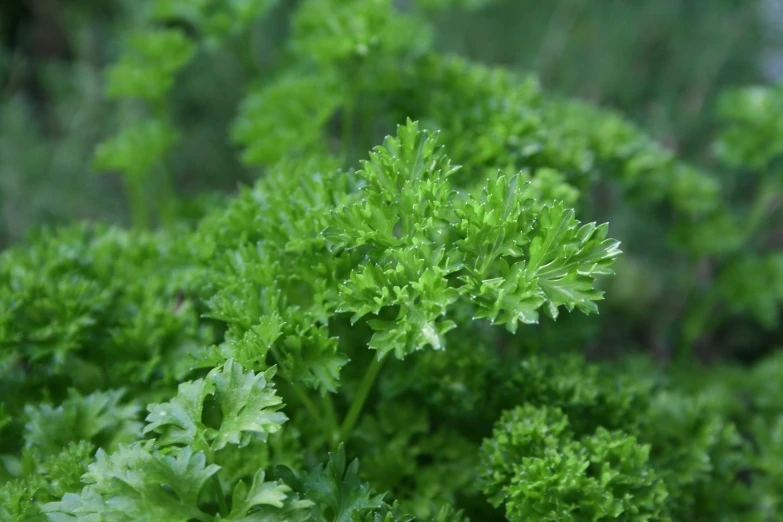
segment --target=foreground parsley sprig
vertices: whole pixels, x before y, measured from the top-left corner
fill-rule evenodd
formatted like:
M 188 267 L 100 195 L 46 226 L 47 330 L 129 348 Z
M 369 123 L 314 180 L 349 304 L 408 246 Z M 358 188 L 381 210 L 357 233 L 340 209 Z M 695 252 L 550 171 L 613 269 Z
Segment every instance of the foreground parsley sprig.
M 397 137 L 390 137 L 372 152 L 357 176 L 365 182 L 357 199 L 334 211 L 332 225 L 324 232 L 333 253 L 362 251 L 360 261 L 340 290 L 336 312 L 352 312 L 352 325 L 366 317 L 374 333 L 368 346 L 377 352 L 377 358 L 371 362 L 339 435 L 344 440 L 348 437 L 383 359 L 390 352 L 400 359 L 427 346 L 440 350 L 446 347 L 446 334 L 457 326 L 450 317 L 456 307 L 472 309 L 475 319 L 487 319 L 514 332 L 519 322 L 536 324 L 540 307 L 552 318 L 557 318 L 560 307 L 593 313 L 602 294 L 594 286 L 597 276 L 611 274 L 610 265 L 620 253 L 617 240 L 607 239 L 607 225 L 579 225 L 572 212 L 559 203 L 549 206 L 538 204 L 531 197 L 530 185 L 499 173 L 479 195 L 459 193 L 450 186 L 449 177 L 457 171 L 438 142 L 438 135 L 420 129 L 418 123 L 410 121 L 399 127 Z
M 479 196 L 452 191 L 448 177 L 456 171 L 434 136 L 410 120 L 371 154 L 358 176 L 360 191 L 348 190 L 311 242 L 299 243 L 298 252 L 312 256 L 307 265 L 289 267 L 288 278 L 281 278 L 271 262 L 264 273 L 251 275 L 273 300 L 257 302 L 263 313 L 260 321 L 238 314 L 237 302 L 214 301 L 212 317 L 228 319 L 233 325 L 225 344 L 202 361 L 218 361 L 221 354 L 237 354 L 244 361 L 261 369 L 256 373 L 230 358 L 199 379 L 182 383 L 174 399 L 150 405 L 143 432 L 153 438 L 121 446 L 113 453 L 100 450 L 84 479 L 87 484 L 81 494 L 69 494 L 46 508 L 54 518 L 70 513 L 83 519 L 100 514 L 122 520 L 142 520 L 153 515 L 158 520 L 267 520 L 318 519 L 325 505 L 333 513 L 356 514 L 385 508 L 385 503 L 358 479 L 355 464 L 346 469 L 341 448 L 330 465 L 307 478 L 294 471 L 270 476 L 262 461 L 252 473 L 252 484 L 236 479 L 229 456 L 255 452 L 281 431 L 288 418 L 281 410 L 283 402 L 272 383 L 278 367 L 267 365 L 266 354 L 280 363 L 297 400 L 307 396 L 300 387 L 325 382 L 291 372 L 294 367 L 308 367 L 307 356 L 321 357 L 318 352 L 301 351 L 286 327 L 313 319 L 320 309 L 328 325 L 345 312 L 353 312 L 352 326 L 365 319 L 374 332 L 368 343 L 375 352 L 331 445 L 350 440 L 384 358 L 392 352 L 399 360 L 429 345 L 438 351 L 446 348 L 446 333 L 457 325 L 450 317 L 460 309 L 473 309 L 473 315 L 515 329 L 518 321 L 534 322 L 536 310 L 546 304 L 549 315 L 556 318 L 559 305 L 592 313 L 601 294 L 592 288 L 597 275 L 609 273 L 610 262 L 619 254 L 616 241 L 605 239 L 605 227 L 579 226 L 561 204 L 550 207 L 533 204 L 524 185 L 500 175 Z M 315 264 L 341 266 L 347 277 L 343 282 L 332 278 L 335 289 L 307 307 L 293 306 L 298 286 L 286 282 L 303 281 L 317 289 L 330 281 L 311 269 Z M 249 256 L 269 261 L 263 250 L 275 250 L 274 233 L 253 251 L 241 247 L 234 252 L 232 274 L 247 273 Z M 301 207 L 276 208 L 277 218 L 289 224 Z M 280 244 L 291 250 L 290 236 Z
M 478 195 L 459 193 L 450 186 L 449 177 L 457 170 L 438 144 L 437 133 L 431 134 L 410 121 L 373 152 L 357 175 L 365 181 L 360 198 L 333 212 L 334 224 L 324 232 L 334 253 L 362 249 L 367 252 L 341 289 L 337 312 L 353 312 L 352 323 L 370 314 L 374 334 L 369 346 L 383 356 L 392 351 L 399 359 L 428 345 L 438 350 L 445 347 L 445 334 L 456 326 L 447 316 L 453 305 L 473 306 L 476 318 L 486 318 L 515 331 L 519 322 L 536 323 L 541 306 L 551 318 L 557 318 L 559 307 L 591 313 L 598 312 L 594 302 L 603 296 L 594 286 L 597 277 L 611 273 L 610 266 L 620 253 L 618 241 L 606 238 L 608 225 L 588 224 L 580 227 L 572 212 L 559 203 L 542 206 L 534 203 L 528 183 L 518 183 L 518 178 L 499 175 Z M 392 308 L 397 312 L 390 321 L 377 318 L 383 310 Z

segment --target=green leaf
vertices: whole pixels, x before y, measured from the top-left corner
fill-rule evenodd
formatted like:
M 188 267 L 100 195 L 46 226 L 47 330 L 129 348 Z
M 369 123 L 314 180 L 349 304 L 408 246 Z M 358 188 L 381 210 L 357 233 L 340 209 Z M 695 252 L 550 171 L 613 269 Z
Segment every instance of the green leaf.
M 242 161 L 250 165 L 272 165 L 284 158 L 324 152 L 328 149 L 324 137 L 324 128 L 340 106 L 346 102 L 339 81 L 328 72 L 282 76 L 273 83 L 249 91 L 241 103 L 231 130 L 231 136 L 234 142 L 243 146 Z
M 251 435 L 265 441 L 268 434 L 277 432 L 288 418 L 280 411 L 283 401 L 277 396 L 270 380 L 276 370 L 272 368 L 263 373 L 245 372 L 238 363 L 231 360 L 211 371 L 206 378 L 181 384 L 177 396 L 167 403 L 148 405 L 147 425 L 143 431 L 161 433 L 159 443 L 166 445 L 184 444 L 201 450 L 213 452 L 223 449 L 229 444 L 241 447 L 247 444 Z M 211 396 L 220 410 L 219 428 L 207 425 L 203 419 L 205 401 Z
M 379 59 L 400 53 L 427 49 L 431 40 L 431 30 L 416 17 L 406 15 L 396 9 L 392 0 L 306 0 L 297 11 L 293 21 L 294 31 L 292 44 L 298 55 L 314 59 L 322 63 L 345 61 L 353 59 Z
M 235 522 L 298 522 L 307 520 L 308 508 L 312 507 L 312 502 L 304 500 L 299 500 L 297 495 L 291 492 L 291 488 L 279 481 L 265 482 L 265 473 L 260 469 L 253 478 L 250 488 L 242 481 L 238 482 L 232 494 L 232 506 L 230 514 L 224 519 Z
M 350 465 L 346 466 L 346 457 L 342 444 L 336 453 L 330 453 L 329 462 L 310 473 L 304 481 L 304 488 L 307 498 L 313 500 L 317 505 L 312 512 L 312 520 L 319 522 L 352 522 L 359 516 L 369 511 L 380 508 L 383 504 L 382 495 L 374 496 L 369 486 L 360 479 L 358 472 L 358 460 L 354 460 Z
M 339 340 L 335 337 L 330 337 L 327 326 L 313 327 L 305 331 L 287 335 L 283 341 L 278 351 L 281 374 L 293 383 L 301 384 L 319 391 L 322 395 L 335 392 L 337 388 L 341 369 L 350 362 L 347 356 L 338 351 Z
M 182 445 L 191 446 L 201 451 L 208 449 L 209 443 L 206 437 L 207 428 L 202 423 L 203 408 L 205 399 L 214 393 L 212 383 L 204 379 L 179 384 L 177 395 L 170 401 L 160 404 L 150 404 L 147 408 L 149 412 L 145 420 L 147 424 L 144 428 L 144 433 L 159 432 L 158 442 L 163 445 Z
M 277 0 L 229 0 L 225 1 L 207 0 L 153 0 L 152 5 L 152 16 L 157 20 L 170 22 L 187 21 L 207 36 L 213 46 L 224 40 L 227 35 L 235 35 L 246 29 L 253 22 L 277 4 Z
M 527 404 L 504 413 L 495 427 L 492 438 L 482 444 L 482 488 L 494 506 L 505 504 L 507 519 L 513 522 L 535 519 L 548 521 L 569 520 L 576 522 L 591 522 L 599 520 L 628 520 L 652 522 L 666 516 L 667 492 L 665 485 L 649 462 L 649 446 L 639 444 L 635 438 L 621 432 L 610 432 L 600 426 L 595 432 L 580 439 L 570 429 L 569 420 L 560 409 L 546 406 L 539 408 Z
M 6 481 L 6 482 L 0 485 L 0 519 L 4 522 L 43 522 L 46 520 L 35 501 L 37 490 L 37 486 L 21 479 Z M 60 522 L 57 519 L 53 522 Z
M 376 331 L 370 343 L 370 348 L 377 350 L 381 356 L 393 350 L 397 357 L 401 358 L 428 345 L 435 349 L 443 349 L 445 345 L 443 336 L 455 326 L 453 322 L 442 319 L 448 309 L 459 297 L 457 290 L 449 287 L 445 271 L 439 266 L 427 268 L 427 262 L 417 255 L 416 249 L 405 249 L 395 260 L 399 262 L 394 269 L 383 271 L 371 262 L 367 264 L 362 272 L 355 272 L 341 294 L 342 301 L 338 311 L 355 311 L 353 322 L 369 312 L 377 314 L 384 306 L 395 306 L 399 309 L 394 320 L 371 319 L 369 324 Z
M 255 374 L 251 371 L 245 373 L 239 364 L 229 360 L 220 370 L 211 372 L 215 387 L 215 398 L 221 409 L 222 420 L 213 444 L 213 449 L 220 450 L 228 444 L 243 446 L 246 442 L 248 433 L 256 434 L 264 440 L 268 434 L 278 431 L 287 418 L 283 413 L 278 411 L 282 406 L 282 399 L 276 395 L 270 381 L 276 370 L 272 368 L 263 373 Z
M 140 433 L 141 424 L 137 419 L 140 409 L 136 403 L 121 403 L 125 390 L 98 392 L 85 396 L 80 395 L 76 390 L 71 389 L 67 399 L 59 406 L 55 408 L 48 404 L 33 406 L 29 404 L 25 406 L 25 415 L 29 421 L 25 424 L 25 446 L 40 455 L 48 456 L 58 453 L 71 442 L 90 441 L 111 451 L 120 443 L 128 443 L 134 441 Z
M 518 322 L 538 323 L 538 309 L 544 306 L 550 317 L 556 317 L 560 306 L 589 313 L 597 312 L 594 301 L 602 299 L 602 293 L 594 288 L 596 277 L 612 273 L 609 267 L 620 253 L 617 241 L 606 239 L 607 227 L 590 224 L 580 227 L 573 212 L 560 202 L 537 207 L 530 198 L 536 191 L 531 183 L 518 183 L 518 176 L 492 178 L 479 197 L 459 195 L 450 189 L 449 179 L 457 170 L 437 144 L 437 137 L 419 129 L 418 124 L 411 121 L 398 128 L 397 138 L 387 138 L 382 147 L 376 148 L 358 175 L 367 181 L 360 201 L 334 211 L 332 225 L 323 233 L 336 254 L 364 247 L 365 259 L 340 289 L 337 312 L 353 312 L 352 323 L 369 314 L 376 315 L 368 323 L 376 332 L 369 345 L 383 354 L 393 351 L 399 359 L 428 345 L 440 350 L 445 344 L 444 336 L 455 324 L 445 317 L 454 303 L 468 296 L 476 310 L 473 318 L 486 318 L 515 332 Z
M 164 157 L 179 138 L 178 132 L 169 124 L 161 121 L 151 120 L 130 125 L 124 128 L 115 136 L 100 144 L 96 150 L 94 160 L 95 168 L 101 170 L 118 171 L 133 178 L 142 178 L 150 173 L 153 169 Z
M 43 509 L 55 519 L 72 520 L 87 522 L 91 520 L 180 522 L 184 520 L 208 520 L 207 516 L 199 507 L 198 498 L 205 484 L 219 470 L 218 466 L 206 464 L 204 453 L 193 453 L 189 447 L 181 448 L 166 456 L 153 452 L 150 443 L 138 443 L 131 446 L 122 446 L 110 456 L 100 449 L 84 480 L 87 485 L 81 494 L 66 494 L 61 501 L 48 504 Z
M 194 55 L 195 46 L 182 31 L 174 29 L 155 29 L 133 34 L 128 45 L 129 52 L 107 70 L 107 80 L 106 93 L 111 98 L 139 98 L 152 101 L 162 100 L 172 87 L 175 73 L 183 67 Z

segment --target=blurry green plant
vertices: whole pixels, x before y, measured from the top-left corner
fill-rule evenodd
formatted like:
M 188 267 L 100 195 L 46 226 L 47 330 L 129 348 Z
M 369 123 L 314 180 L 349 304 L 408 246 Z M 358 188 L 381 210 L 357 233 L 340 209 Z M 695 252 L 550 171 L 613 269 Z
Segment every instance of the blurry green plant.
M 176 220 L 175 191 L 167 159 L 172 148 L 181 138 L 172 120 L 170 99 L 176 78 L 202 46 L 207 51 L 215 51 L 215 47 L 243 36 L 252 22 L 273 6 L 274 2 L 267 0 L 244 2 L 215 2 L 207 0 L 196 3 L 176 0 L 152 0 L 142 6 L 150 11 L 146 18 L 128 37 L 124 53 L 106 72 L 106 94 L 110 99 L 141 100 L 146 105 L 139 120 L 120 130 L 118 134 L 99 145 L 95 155 L 95 167 L 100 170 L 119 171 L 125 179 L 134 226 L 148 228 L 153 208 L 158 221 L 170 225 Z M 159 24 L 185 24 L 196 35 L 192 38 L 182 29 L 174 27 L 159 28 Z M 151 192 L 148 187 L 155 187 L 157 192 L 156 202 L 150 208 Z
M 714 125 L 711 109 L 724 89 L 765 80 L 758 58 L 765 52 L 777 52 L 780 42 L 770 39 L 764 1 L 710 0 L 695 2 L 684 0 L 583 2 L 576 0 L 541 2 L 534 0 L 503 0 L 485 3 L 489 6 L 479 11 L 443 10 L 435 20 L 441 48 L 480 61 L 534 72 L 548 90 L 580 98 L 621 112 L 643 127 L 656 138 L 681 156 L 707 161 Z

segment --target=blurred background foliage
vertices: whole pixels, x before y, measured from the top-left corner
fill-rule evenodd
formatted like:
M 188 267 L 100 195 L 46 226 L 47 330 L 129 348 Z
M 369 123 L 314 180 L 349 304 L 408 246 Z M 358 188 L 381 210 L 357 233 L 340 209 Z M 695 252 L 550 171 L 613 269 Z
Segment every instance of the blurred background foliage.
M 704 152 L 711 124 L 709 113 L 716 94 L 727 87 L 763 81 L 764 69 L 759 55 L 772 42 L 766 36 L 763 13 L 765 4 L 756 0 L 714 0 L 608 1 L 560 0 L 549 2 L 523 0 L 497 3 L 477 13 L 454 12 L 442 14 L 438 21 L 440 41 L 443 47 L 483 61 L 536 72 L 545 88 L 618 110 L 634 119 L 663 143 L 683 156 L 698 157 Z
M 616 109 L 632 119 L 679 156 L 703 164 L 710 164 L 709 148 L 716 95 L 728 87 L 773 82 L 778 73 L 779 12 L 774 1 L 748 0 L 549 0 L 476 0 L 450 3 L 450 9 L 439 9 L 438 0 L 418 0 L 422 7 L 431 7 L 437 48 L 488 63 L 536 73 L 546 89 Z M 101 70 L 115 59 L 140 16 L 139 1 L 128 0 L 8 0 L 0 6 L 1 47 L 0 62 L 0 246 L 19 241 L 31 227 L 82 218 L 124 223 L 129 221 L 121 180 L 115 174 L 98 175 L 91 160 L 96 145 L 133 117 L 134 105 L 106 100 Z M 215 189 L 229 191 L 257 175 L 240 164 L 227 132 L 249 78 L 272 71 L 289 28 L 288 17 L 298 2 L 280 2 L 272 14 L 256 24 L 240 53 L 226 52 L 217 57 L 198 56 L 179 77 L 170 102 L 187 135 L 169 166 L 178 194 L 187 198 L 210 193 Z M 258 71 L 249 72 L 241 57 L 249 54 Z

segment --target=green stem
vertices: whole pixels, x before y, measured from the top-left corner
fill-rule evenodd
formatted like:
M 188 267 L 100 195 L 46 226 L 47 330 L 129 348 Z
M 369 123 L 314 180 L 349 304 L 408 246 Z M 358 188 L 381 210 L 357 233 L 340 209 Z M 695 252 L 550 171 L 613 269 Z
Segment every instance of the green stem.
M 324 398 L 325 407 L 330 434 L 330 443 L 335 450 L 339 443 L 339 427 L 335 407 L 331 395 L 327 394 Z
M 221 517 L 226 517 L 229 513 L 228 507 L 219 478 L 217 475 L 212 475 L 213 489 L 218 498 L 218 500 Z
M 344 420 L 340 432 L 340 441 L 345 442 L 351 434 L 357 422 L 367 398 L 382 365 L 383 357 L 376 357 L 374 356 L 363 377 L 356 395 Z
M 352 152 L 353 132 L 354 134 L 353 126 L 355 114 L 354 115 L 355 108 L 351 97 L 349 100 L 343 110 L 342 133 L 342 137 L 341 137 L 343 153 L 345 157 L 346 164 L 350 164 L 352 160 Z
M 172 178 L 166 166 L 161 162 L 159 166 L 159 182 L 160 188 L 158 216 L 161 224 L 168 226 L 172 226 L 176 219 L 176 201 L 175 203 L 176 192 Z
M 767 175 L 760 185 L 746 222 L 746 240 L 750 240 L 762 224 L 769 211 L 770 207 L 774 204 L 779 195 L 777 183 Z
M 250 25 L 240 38 L 239 44 L 241 52 L 239 53 L 241 57 L 248 76 L 252 76 L 258 72 L 258 64 L 255 49 L 256 49 L 255 40 L 256 28 Z
M 156 184 L 160 191 L 157 200 L 157 216 L 159 224 L 168 225 L 172 225 L 176 217 L 175 202 L 176 191 L 168 164 L 165 158 L 162 158 L 158 164 L 157 171 L 158 180 Z M 151 108 L 154 118 L 161 122 L 167 121 L 167 106 L 164 98 L 153 100 Z
M 291 387 L 294 393 L 297 398 L 305 407 L 305 408 L 316 423 L 323 425 L 323 422 L 320 414 L 314 403 L 302 388 L 292 383 Z
M 149 227 L 149 218 L 147 204 L 141 180 L 125 173 L 124 179 L 128 195 L 131 214 L 132 223 L 135 228 L 146 229 Z
M 727 309 L 722 305 L 719 292 L 714 285 L 700 293 L 691 292 L 695 301 L 689 308 L 685 315 L 679 347 L 676 357 L 683 362 L 693 358 L 693 348 L 696 342 L 702 339 L 708 339 L 715 331 L 715 325 L 720 325 L 727 317 Z
M 323 430 L 328 430 L 330 434 L 329 439 L 333 439 L 334 430 L 325 425 L 319 410 L 304 389 L 292 382 L 288 382 L 292 392 L 297 399 L 303 404 L 309 415 L 313 418 L 313 422 L 319 424 Z M 271 346 L 271 352 L 277 362 L 281 360 L 279 352 L 278 351 L 275 346 Z

